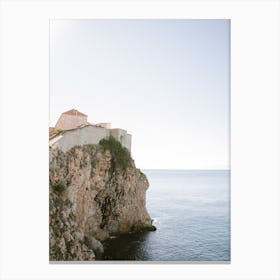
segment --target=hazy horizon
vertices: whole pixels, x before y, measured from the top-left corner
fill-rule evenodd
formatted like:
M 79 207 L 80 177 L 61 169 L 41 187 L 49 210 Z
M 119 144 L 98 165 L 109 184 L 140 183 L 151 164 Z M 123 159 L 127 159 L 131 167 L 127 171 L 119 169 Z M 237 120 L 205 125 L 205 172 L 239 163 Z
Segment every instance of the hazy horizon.
M 222 168 L 210 169 L 211 168 L 204 169 L 200 169 L 202 168 L 198 169 L 197 168 L 195 169 L 177 169 L 167 168 L 169 169 L 165 168 L 148 168 L 150 169 L 145 168 L 141 168 L 141 170 L 145 171 L 146 170 L 154 170 L 171 171 L 230 171 L 230 168 Z
M 229 100 L 230 96 L 229 87 L 229 51 L 230 21 L 222 19 L 200 20 L 147 20 L 90 19 L 86 20 L 50 20 L 50 125 L 53 126 L 62 112 L 74 108 L 88 115 L 88 122 L 111 122 L 112 126 L 126 129 L 132 136 L 132 155 L 138 168 L 145 169 L 186 170 L 197 169 L 206 170 L 229 169 Z

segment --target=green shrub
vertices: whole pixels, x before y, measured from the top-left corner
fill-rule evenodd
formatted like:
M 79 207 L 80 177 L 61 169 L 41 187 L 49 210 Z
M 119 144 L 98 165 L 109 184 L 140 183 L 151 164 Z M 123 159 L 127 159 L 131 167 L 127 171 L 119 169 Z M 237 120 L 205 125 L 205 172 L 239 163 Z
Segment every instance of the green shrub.
M 61 181 L 57 182 L 54 186 L 54 190 L 59 193 L 61 193 L 66 189 L 65 184 Z
M 111 162 L 114 168 L 115 167 L 121 167 L 122 169 L 126 169 L 126 168 L 131 166 L 131 157 L 130 153 L 127 148 L 123 147 L 120 142 L 115 139 L 114 137 L 110 136 L 109 139 L 104 139 L 100 140 L 99 145 L 101 145 L 102 146 L 104 150 L 109 150 L 111 154 L 112 157 Z
M 52 130 L 51 137 L 53 137 L 57 136 L 63 132 L 63 130 L 61 129 L 57 129 L 53 131 Z

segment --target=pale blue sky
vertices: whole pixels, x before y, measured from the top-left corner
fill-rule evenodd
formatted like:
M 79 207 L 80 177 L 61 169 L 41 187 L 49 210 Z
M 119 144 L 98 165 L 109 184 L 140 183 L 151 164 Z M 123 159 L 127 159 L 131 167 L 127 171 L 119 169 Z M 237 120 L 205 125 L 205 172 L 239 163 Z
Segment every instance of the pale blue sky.
M 88 120 L 94 123 L 103 122 L 111 122 L 113 127 L 123 128 L 132 134 L 132 154 L 137 166 L 144 169 L 152 168 L 181 169 L 229 168 L 229 71 L 230 55 L 229 50 L 230 20 L 111 20 L 51 20 L 50 25 L 50 125 L 53 126 L 61 113 L 70 109 L 75 108 L 88 115 Z

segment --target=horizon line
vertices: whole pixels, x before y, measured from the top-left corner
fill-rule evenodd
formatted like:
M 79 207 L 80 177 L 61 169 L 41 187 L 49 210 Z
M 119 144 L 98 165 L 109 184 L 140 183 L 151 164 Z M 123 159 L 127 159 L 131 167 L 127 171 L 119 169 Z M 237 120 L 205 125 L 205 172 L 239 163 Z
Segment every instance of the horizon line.
M 140 168 L 138 169 L 145 170 L 168 170 L 166 171 L 170 170 L 170 171 L 180 170 L 184 171 L 189 170 L 195 171 L 194 170 L 221 170 L 229 171 L 232 169 L 228 168 L 181 168 L 177 169 L 173 168 Z

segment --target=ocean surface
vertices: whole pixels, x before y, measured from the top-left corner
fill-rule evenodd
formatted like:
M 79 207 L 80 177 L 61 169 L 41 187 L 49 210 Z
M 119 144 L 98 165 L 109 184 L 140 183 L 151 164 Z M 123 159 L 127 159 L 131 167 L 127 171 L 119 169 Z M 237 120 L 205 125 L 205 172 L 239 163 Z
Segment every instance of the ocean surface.
M 104 260 L 111 260 L 161 261 L 230 261 L 230 171 L 226 170 L 142 170 L 147 176 L 150 183 L 150 186 L 146 194 L 147 209 L 157 228 L 154 232 L 133 233 L 111 238 L 105 245 Z

